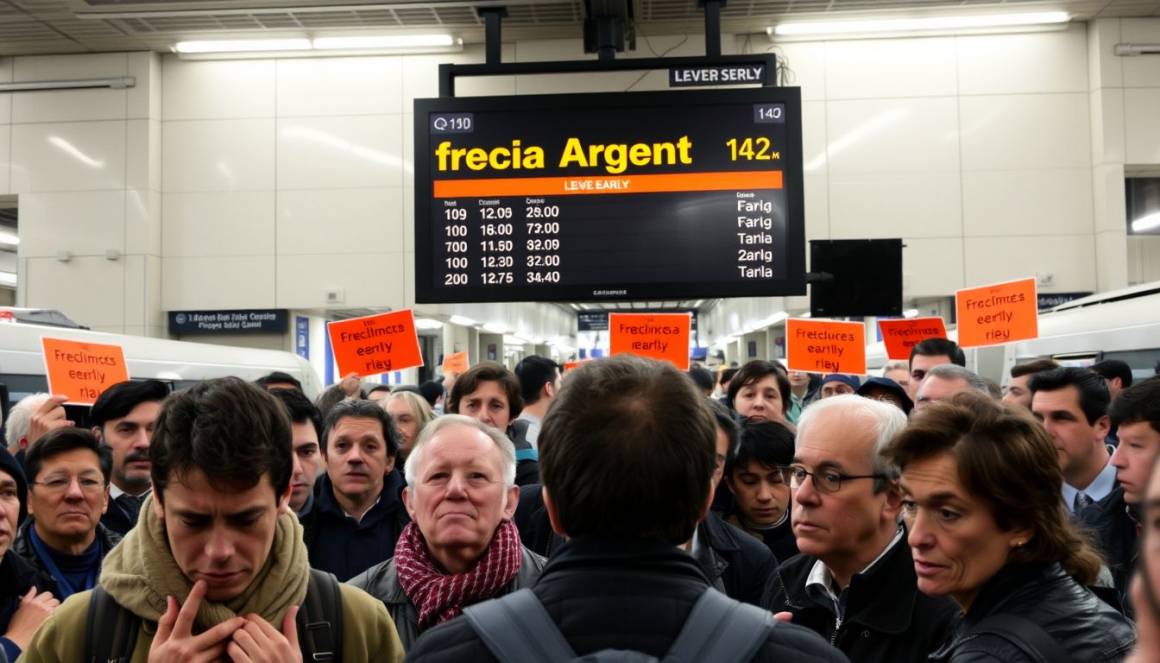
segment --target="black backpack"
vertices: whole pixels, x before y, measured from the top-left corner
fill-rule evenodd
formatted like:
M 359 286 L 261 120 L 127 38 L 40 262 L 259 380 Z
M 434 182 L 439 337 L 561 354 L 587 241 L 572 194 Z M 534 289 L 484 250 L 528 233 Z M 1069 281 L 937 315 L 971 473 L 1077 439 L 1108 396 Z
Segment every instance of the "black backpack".
M 578 657 L 536 595 L 529 589 L 521 589 L 509 595 L 464 608 L 464 615 L 472 628 L 496 659 L 505 663 L 575 662 L 594 663 L 656 663 L 659 659 L 637 651 L 605 649 L 582 657 Z M 767 640 L 774 626 L 772 614 L 756 607 L 738 602 L 709 587 L 702 595 L 690 612 L 680 632 L 662 661 L 666 663 L 748 663 Z
M 333 574 L 311 569 L 307 594 L 296 620 L 303 659 L 307 661 L 342 661 L 342 602 L 339 583 Z M 141 622 L 141 618 L 122 607 L 98 584 L 93 590 L 87 614 L 85 662 L 90 663 L 127 663 L 131 660 Z

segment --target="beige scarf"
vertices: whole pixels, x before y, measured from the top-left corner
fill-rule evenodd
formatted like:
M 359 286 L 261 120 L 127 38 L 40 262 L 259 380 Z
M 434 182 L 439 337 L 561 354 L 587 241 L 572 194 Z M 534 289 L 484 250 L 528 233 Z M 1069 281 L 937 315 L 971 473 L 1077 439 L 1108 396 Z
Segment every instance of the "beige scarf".
M 148 621 L 157 622 L 165 612 L 167 595 L 184 601 L 192 589 L 192 583 L 180 570 L 170 550 L 164 524 L 154 511 L 151 494 L 143 503 L 138 523 L 105 558 L 99 583 L 120 605 Z M 302 528 L 295 514 L 282 513 L 278 516 L 273 544 L 267 561 L 241 595 L 225 603 L 201 602 L 196 621 L 198 630 L 204 630 L 239 615 L 256 613 L 279 630 L 288 607 L 301 604 L 307 592 L 309 569 Z

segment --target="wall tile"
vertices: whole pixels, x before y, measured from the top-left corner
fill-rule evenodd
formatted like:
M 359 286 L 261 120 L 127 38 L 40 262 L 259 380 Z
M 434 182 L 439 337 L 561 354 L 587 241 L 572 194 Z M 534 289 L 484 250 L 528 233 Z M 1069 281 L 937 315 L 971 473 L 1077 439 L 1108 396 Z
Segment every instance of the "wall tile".
M 12 100 L 13 94 L 4 94 L 0 96 L 0 125 L 6 125 L 11 123 L 12 119 Z M 12 82 L 13 65 L 14 58 L 8 57 L 0 57 L 0 82 Z M 7 134 L 7 127 L 3 127 L 3 131 Z
M 162 251 L 161 194 L 155 190 L 141 190 L 132 189 L 124 191 L 125 203 L 125 254 L 144 254 L 160 256 Z
M 805 174 L 803 184 L 804 211 L 807 241 L 811 239 L 829 239 L 831 234 L 828 179 L 826 175 Z M 806 252 L 808 260 L 808 249 Z
M 1091 122 L 1093 142 L 1092 147 L 1093 163 L 1123 163 L 1125 158 L 1125 133 L 1124 92 L 1123 88 L 1103 88 L 1091 92 Z
M 0 125 L 0 187 L 6 193 L 13 193 L 11 177 L 11 125 Z
M 124 251 L 125 221 L 125 197 L 123 191 L 93 191 L 89 192 L 42 192 L 22 194 L 19 199 L 21 255 L 27 257 L 56 257 L 58 251 L 68 251 L 78 256 L 104 256 L 106 249 Z
M 1070 94 L 1044 94 L 961 97 L 963 171 L 986 170 L 1085 167 L 1091 163 L 1089 108 L 1089 95 L 1085 93 Z
M 402 188 L 384 188 L 379 189 L 290 190 L 279 192 L 277 202 L 277 251 L 279 255 L 308 254 L 346 254 L 353 250 L 369 253 L 388 253 L 402 250 L 404 245 L 404 228 L 414 224 L 402 215 Z
M 401 186 L 403 173 L 402 147 L 403 115 L 379 115 L 374 116 L 280 119 L 278 125 L 277 185 L 279 189 L 316 189 L 321 188 Z
M 1050 273 L 1054 275 L 1053 291 L 1063 292 L 1096 290 L 1096 253 L 1090 233 L 1083 235 L 1060 235 L 1035 237 L 1032 241 L 1034 250 L 1029 250 L 1029 239 L 1020 237 L 979 237 L 966 239 L 966 280 L 968 286 L 981 285 Z
M 12 125 L 12 191 L 18 193 L 37 191 L 69 191 L 119 189 L 125 188 L 125 121 L 110 121 L 104 122 L 16 125 Z
M 1128 265 L 1129 261 L 1126 257 L 1128 253 L 1128 247 L 1126 230 L 1102 232 L 1096 235 L 1095 248 L 1097 270 L 1097 277 L 1096 290 L 1105 291 L 1124 288 L 1129 285 Z
M 171 257 L 256 256 L 273 256 L 275 249 L 275 193 L 271 191 L 252 192 L 188 193 L 164 193 L 162 199 L 163 254 L 167 259 Z
M 277 61 L 277 113 L 278 117 L 403 113 L 402 94 L 402 57 L 336 57 L 311 59 L 283 59 Z
M 960 237 L 962 232 L 960 182 L 957 173 L 932 173 L 831 175 L 829 182 L 829 209 L 832 238 L 837 238 Z
M 161 138 L 161 122 L 157 120 L 138 119 L 126 121 L 127 143 L 126 151 L 127 164 L 126 183 L 129 188 L 158 191 L 161 187 L 161 160 L 160 156 Z
M 163 190 L 167 192 L 183 192 L 238 190 L 267 190 L 275 188 L 275 121 L 271 119 L 162 122 L 162 147 L 164 158 L 162 173 Z
M 827 92 L 827 58 L 826 51 L 827 45 L 823 42 L 798 42 L 775 44 L 773 52 L 779 57 L 779 64 L 785 68 L 787 73 L 786 85 L 802 87 L 802 101 L 825 100 Z
M 325 291 L 330 288 L 342 288 L 345 293 L 344 307 L 405 307 L 404 292 L 405 267 L 402 251 L 389 253 L 332 255 L 280 255 L 277 262 L 277 306 L 287 308 L 317 308 L 325 305 Z
M 929 38 L 925 39 L 874 39 L 827 42 L 826 47 L 826 93 L 828 99 L 867 99 L 889 97 L 910 97 L 951 96 L 956 94 L 956 72 L 955 43 L 953 38 Z
M 904 297 L 909 298 L 941 296 L 951 295 L 956 290 L 964 287 L 964 273 L 963 240 L 958 238 L 922 239 L 904 238 L 903 261 L 904 285 Z
M 1093 170 L 1093 191 L 1094 227 L 1096 232 L 1107 231 L 1123 231 L 1126 227 L 1125 169 L 1122 164 L 1096 165 Z
M 1156 62 L 1156 56 L 1113 57 L 1114 59 L 1119 60 L 1123 69 L 1123 86 L 1128 87 L 1160 87 L 1160 68 Z M 1153 19 L 1121 19 L 1122 42 L 1130 43 L 1160 43 L 1160 19 Z
M 162 120 L 173 120 L 259 118 L 273 117 L 275 113 L 275 60 L 183 61 L 171 55 L 163 57 Z
M 831 101 L 827 106 L 829 168 L 831 175 L 891 172 L 956 172 L 959 167 L 957 111 L 954 98 Z
M 958 52 L 959 90 L 962 95 L 1035 93 L 1048 92 L 1083 92 L 1088 90 L 1087 38 L 1084 24 L 1078 23 L 1063 31 L 1035 32 L 1016 34 L 956 37 Z
M 1160 92 L 1159 88 L 1125 88 L 1124 93 L 1126 162 L 1133 165 L 1160 164 Z
M 103 327 L 122 328 L 124 312 L 124 261 L 108 261 L 104 256 L 96 257 L 75 257 L 67 263 L 51 258 L 28 258 L 23 276 L 27 284 L 26 302 L 28 306 L 53 308 L 66 312 L 69 317 L 80 324 L 94 328 Z
M 134 52 L 127 54 L 128 75 L 135 77 L 135 86 L 127 90 L 127 117 L 133 119 L 160 119 L 161 98 L 160 55 L 152 52 Z
M 244 308 L 274 308 L 275 257 L 269 256 L 166 257 L 162 265 L 162 281 L 164 285 L 162 301 L 164 310 L 186 310 Z
M 1093 90 L 1099 88 L 1120 87 L 1124 85 L 1123 59 L 1114 55 L 1114 45 L 1121 41 L 1121 19 L 1099 19 L 1088 22 L 1088 58 L 1089 88 Z
M 1016 236 L 1057 235 L 1090 233 L 1093 229 L 1093 193 L 1091 169 L 1080 169 L 986 171 L 964 172 L 962 177 L 965 230 L 967 236 Z

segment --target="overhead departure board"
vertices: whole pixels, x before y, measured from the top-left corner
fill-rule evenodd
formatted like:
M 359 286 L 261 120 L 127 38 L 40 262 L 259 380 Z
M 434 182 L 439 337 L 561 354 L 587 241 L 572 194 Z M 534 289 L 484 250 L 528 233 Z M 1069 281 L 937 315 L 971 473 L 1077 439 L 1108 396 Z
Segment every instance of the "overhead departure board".
M 415 100 L 415 185 L 416 301 L 422 303 L 663 299 L 805 294 L 800 95 L 798 87 L 703 91 L 428 99 Z

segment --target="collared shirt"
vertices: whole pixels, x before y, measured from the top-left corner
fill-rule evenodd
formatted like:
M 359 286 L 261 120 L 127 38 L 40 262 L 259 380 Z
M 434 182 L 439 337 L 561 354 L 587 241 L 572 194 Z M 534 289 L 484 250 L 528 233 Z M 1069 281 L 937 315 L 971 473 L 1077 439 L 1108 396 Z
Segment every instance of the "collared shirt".
M 832 573 L 819 558 L 812 567 L 806 581 L 806 591 L 816 600 L 828 600 L 829 604 L 833 609 L 835 616 L 840 619 L 844 618 L 845 604 L 845 591 L 843 590 L 839 596 L 835 591 Z M 874 560 L 869 563 L 858 575 L 865 574 L 877 564 L 890 550 L 902 540 L 906 530 L 900 526 L 893 538 Z
M 1089 486 L 1082 490 L 1094 503 L 1100 501 L 1114 490 L 1115 484 L 1116 469 L 1113 465 L 1109 461 Z M 1065 482 L 1062 488 L 1063 500 L 1069 512 L 1073 512 L 1076 495 L 1081 491 Z
M 110 481 L 110 500 L 115 500 L 123 495 L 130 495 L 140 500 L 150 494 L 151 488 L 138 495 L 132 495 L 122 490 L 114 483 Z
M 790 407 L 787 413 L 787 417 L 791 423 L 796 423 L 800 417 L 801 413 L 805 406 L 804 400 L 807 394 L 799 396 L 791 392 L 791 402 Z
M 529 413 L 525 410 L 516 418 L 529 422 L 525 434 L 525 438 L 532 447 L 534 449 L 538 450 L 538 434 L 541 428 L 542 423 L 540 418 L 534 415 Z

